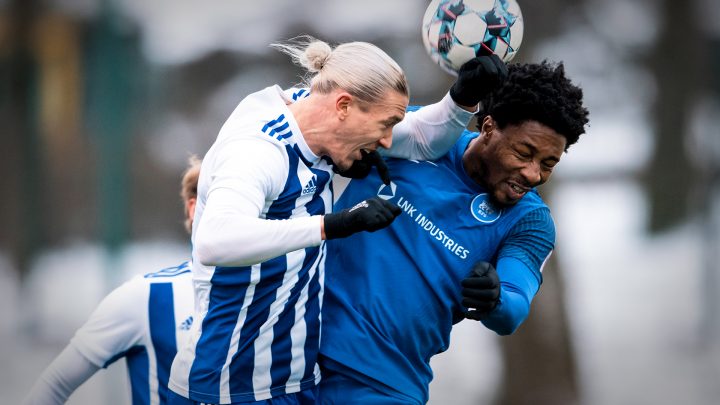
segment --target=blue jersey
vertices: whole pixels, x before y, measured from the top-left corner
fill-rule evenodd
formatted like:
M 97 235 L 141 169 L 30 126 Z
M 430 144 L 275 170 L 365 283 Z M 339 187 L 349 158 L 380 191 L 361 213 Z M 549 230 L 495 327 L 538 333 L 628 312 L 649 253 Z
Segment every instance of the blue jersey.
M 376 194 L 400 206 L 404 211 L 388 228 L 371 233 L 358 233 L 344 240 L 327 241 L 328 250 L 325 301 L 323 306 L 322 367 L 348 375 L 390 395 L 423 403 L 428 400 L 428 387 L 432 377 L 430 357 L 448 349 L 451 326 L 462 318 L 463 308 L 460 281 L 468 275 L 474 263 L 481 260 L 495 263 L 503 257 L 514 257 L 526 265 L 526 275 L 539 284 L 541 280 L 540 268 L 554 245 L 554 226 L 547 207 L 535 191 L 529 192 L 514 206 L 502 208 L 493 205 L 484 189 L 471 180 L 462 166 L 462 155 L 470 141 L 479 134 L 466 132 L 446 156 L 435 162 L 423 162 L 387 159 L 393 183 L 386 187 L 375 174 L 363 180 L 352 180 L 334 207 L 338 210 L 351 206 L 362 198 Z
M 167 386 L 170 368 L 178 346 L 186 338 L 192 323 L 193 297 L 191 270 L 187 262 L 178 266 L 135 277 L 116 289 L 105 298 L 83 326 L 77 331 L 70 344 L 92 363 L 100 367 L 106 367 L 122 357 L 126 358 L 131 386 L 133 405 L 166 404 Z

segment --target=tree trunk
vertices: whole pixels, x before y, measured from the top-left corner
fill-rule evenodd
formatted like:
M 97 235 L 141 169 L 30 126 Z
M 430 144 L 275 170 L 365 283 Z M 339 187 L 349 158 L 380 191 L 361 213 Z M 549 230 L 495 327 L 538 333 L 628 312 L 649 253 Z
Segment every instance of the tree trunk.
M 505 362 L 503 381 L 503 388 L 499 396 L 499 403 L 505 405 L 573 405 L 579 403 L 577 376 L 564 302 L 564 284 L 557 266 L 557 262 L 552 255 L 544 270 L 543 274 L 544 280 L 541 288 L 533 303 L 529 317 L 514 334 L 501 338 L 502 351 Z
M 698 177 L 686 150 L 686 143 L 690 117 L 697 96 L 703 81 L 703 67 L 708 65 L 701 51 L 705 37 L 701 31 L 694 2 L 682 2 L 666 0 L 662 2 L 660 17 L 660 33 L 653 53 L 648 62 L 657 82 L 657 95 L 652 112 L 651 121 L 654 125 L 655 139 L 655 148 L 646 177 L 646 185 L 651 207 L 649 227 L 651 232 L 662 231 L 681 222 L 687 214 L 690 203 L 689 198 L 693 185 L 692 179 Z
M 7 63 L 2 63 L 2 93 L 0 118 L 3 124 L 3 159 L 0 159 L 2 172 L 11 175 L 2 177 L 3 203 L 0 215 L 4 230 L 0 239 L 0 243 L 9 248 L 10 255 L 22 277 L 27 270 L 32 256 L 45 239 L 43 224 L 44 213 L 42 188 L 44 173 L 40 156 L 41 144 L 35 118 L 37 111 L 37 97 L 36 62 L 32 53 L 32 32 L 34 25 L 37 2 L 33 0 L 13 0 L 9 3 L 7 21 L 9 30 L 8 52 L 4 53 Z

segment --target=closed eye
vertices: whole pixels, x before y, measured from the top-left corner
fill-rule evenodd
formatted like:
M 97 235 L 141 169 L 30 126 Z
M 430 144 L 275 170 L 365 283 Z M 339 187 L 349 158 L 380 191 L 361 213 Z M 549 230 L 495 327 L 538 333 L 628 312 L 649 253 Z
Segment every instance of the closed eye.
M 402 122 L 402 118 L 397 116 L 395 116 L 381 122 L 381 124 L 387 128 L 390 128 L 394 126 L 400 122 L 401 120 Z

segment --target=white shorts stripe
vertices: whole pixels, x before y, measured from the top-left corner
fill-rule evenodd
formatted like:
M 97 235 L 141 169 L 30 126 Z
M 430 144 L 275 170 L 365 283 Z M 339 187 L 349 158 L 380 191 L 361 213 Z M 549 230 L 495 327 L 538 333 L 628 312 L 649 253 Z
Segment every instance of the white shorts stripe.
M 250 280 L 238 318 L 237 322 L 233 330 L 228 353 L 221 372 L 220 385 L 220 403 L 230 403 L 230 385 L 229 383 L 230 377 L 229 373 L 231 360 L 237 352 L 239 347 L 240 332 L 244 324 L 248 309 L 253 299 L 255 291 L 255 287 L 258 283 L 260 279 L 260 264 L 251 266 L 251 273 Z

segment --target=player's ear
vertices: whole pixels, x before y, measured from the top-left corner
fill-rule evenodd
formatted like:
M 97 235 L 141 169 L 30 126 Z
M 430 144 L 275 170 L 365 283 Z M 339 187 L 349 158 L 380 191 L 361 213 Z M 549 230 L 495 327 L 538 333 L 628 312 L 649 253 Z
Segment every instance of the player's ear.
M 342 122 L 348 116 L 353 99 L 352 95 L 346 92 L 340 92 L 335 98 L 335 110 L 338 117 Z
M 484 117 L 483 121 L 480 126 L 481 132 L 482 137 L 486 140 L 493 136 L 494 131 L 497 127 L 497 125 L 493 118 L 489 115 Z

